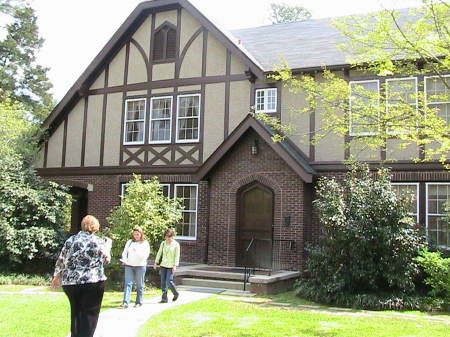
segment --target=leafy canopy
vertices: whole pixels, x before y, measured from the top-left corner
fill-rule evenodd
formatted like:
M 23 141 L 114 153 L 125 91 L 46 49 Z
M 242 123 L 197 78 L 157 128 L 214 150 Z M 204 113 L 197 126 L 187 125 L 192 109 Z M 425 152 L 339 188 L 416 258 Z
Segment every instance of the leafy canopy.
M 321 112 L 322 120 L 320 128 L 316 130 L 313 140 L 316 144 L 331 133 L 343 136 L 352 136 L 348 146 L 353 142 L 362 142 L 366 147 L 375 148 L 386 147 L 388 139 L 398 139 L 401 149 L 415 144 L 423 148 L 423 160 L 429 161 L 437 159 L 444 163 L 447 159 L 450 148 L 450 117 L 447 112 L 450 107 L 450 77 L 444 75 L 450 71 L 450 5 L 442 1 L 423 0 L 423 7 L 404 11 L 385 10 L 365 16 L 346 17 L 335 21 L 335 25 L 348 40 L 340 47 L 351 56 L 348 62 L 364 76 L 379 79 L 381 83 L 380 90 L 363 84 L 349 85 L 348 80 L 341 72 L 333 72 L 325 69 L 319 74 L 294 75 L 286 62 L 274 69 L 273 79 L 280 80 L 292 92 L 306 95 L 307 107 L 294 111 L 301 113 Z M 415 80 L 406 80 L 394 82 L 387 80 L 392 76 L 404 77 L 411 75 L 415 76 L 428 75 L 436 76 L 427 80 L 425 93 L 419 82 L 417 93 Z M 284 127 L 277 120 L 264 116 L 260 116 L 280 132 L 279 140 L 283 138 Z M 303 135 L 309 139 L 309 134 Z
M 33 9 L 25 1 L 5 0 L 0 0 L 0 16 L 3 19 L 0 27 L 0 31 L 4 32 L 4 37 L 0 39 L 0 100 L 4 100 L 8 96 L 14 101 L 20 102 L 31 117 L 33 121 L 41 122 L 47 117 L 51 110 L 55 106 L 52 96 L 48 91 L 53 87 L 47 76 L 48 69 L 38 64 L 36 60 L 37 55 L 44 41 L 39 35 L 37 23 L 37 18 Z
M 113 209 L 107 221 L 112 225 L 111 230 L 112 237 L 115 241 L 114 246 L 114 252 L 116 256 L 120 254 L 127 240 L 131 238 L 132 231 L 135 226 L 139 226 L 143 228 L 144 232 L 152 246 L 156 248 L 157 244 L 163 239 L 165 230 L 174 226 L 181 218 L 181 205 L 179 201 L 175 199 L 171 199 L 164 195 L 160 184 L 157 177 L 143 181 L 140 176 L 134 175 L 132 181 L 128 184 L 125 197 L 123 199 L 121 204 Z
M 300 21 L 304 21 L 311 18 L 311 14 L 306 8 L 299 6 L 291 6 L 284 4 L 277 4 L 273 3 L 269 6 L 271 6 L 271 16 L 272 24 L 284 23 Z

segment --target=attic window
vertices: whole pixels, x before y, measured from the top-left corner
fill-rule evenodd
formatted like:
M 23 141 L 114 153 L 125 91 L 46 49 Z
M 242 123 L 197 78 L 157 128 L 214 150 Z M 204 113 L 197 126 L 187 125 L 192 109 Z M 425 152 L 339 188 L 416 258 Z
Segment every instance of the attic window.
M 168 22 L 165 22 L 156 30 L 154 34 L 153 51 L 153 61 L 158 62 L 172 62 L 175 60 L 176 52 L 176 27 Z

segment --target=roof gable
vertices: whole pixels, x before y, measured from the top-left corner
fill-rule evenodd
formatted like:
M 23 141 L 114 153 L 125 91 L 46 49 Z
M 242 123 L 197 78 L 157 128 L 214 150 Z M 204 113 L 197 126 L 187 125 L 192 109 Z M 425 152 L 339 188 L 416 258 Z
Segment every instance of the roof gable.
M 253 74 L 262 79 L 264 78 L 264 73 L 260 65 L 228 35 L 217 27 L 187 0 L 156 0 L 140 3 L 119 28 L 70 89 L 44 122 L 42 127 L 51 129 L 60 123 L 64 117 L 70 110 L 87 91 L 104 69 L 106 62 L 114 57 L 121 48 L 146 19 L 150 13 L 181 8 L 185 9 L 204 27 L 212 34 L 228 49 L 246 65 Z
M 250 114 L 236 127 L 236 128 L 229 136 L 216 150 L 201 167 L 194 177 L 194 181 L 199 181 L 205 177 L 220 161 L 226 154 L 243 136 L 249 129 L 253 129 L 286 163 L 297 174 L 307 183 L 312 183 L 313 175 L 317 173 L 309 164 L 307 160 L 293 145 L 288 142 L 273 142 L 271 138 L 273 133 L 267 126 L 258 121 Z

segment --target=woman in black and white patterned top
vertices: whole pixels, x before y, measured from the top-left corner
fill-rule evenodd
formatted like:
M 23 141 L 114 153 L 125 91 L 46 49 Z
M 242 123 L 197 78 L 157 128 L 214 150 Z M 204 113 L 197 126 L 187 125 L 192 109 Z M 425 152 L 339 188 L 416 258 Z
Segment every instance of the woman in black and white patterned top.
M 62 284 L 63 289 L 69 299 L 71 307 L 71 336 L 76 337 L 80 336 L 87 337 L 92 337 L 94 333 L 97 323 L 104 291 L 106 277 L 104 273 L 104 264 L 109 263 L 110 259 L 111 239 L 105 240 L 98 237 L 94 234 L 99 230 L 100 225 L 97 219 L 90 215 L 88 215 L 82 219 L 81 227 L 81 231 L 77 234 L 70 237 L 65 243 L 58 259 L 56 263 L 54 275 L 52 282 L 52 287 L 56 288 Z

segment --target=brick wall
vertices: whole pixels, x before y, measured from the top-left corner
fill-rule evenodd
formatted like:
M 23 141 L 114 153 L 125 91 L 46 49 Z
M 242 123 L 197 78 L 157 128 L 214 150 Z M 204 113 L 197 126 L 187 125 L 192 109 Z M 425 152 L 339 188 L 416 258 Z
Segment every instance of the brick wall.
M 236 262 L 237 244 L 237 204 L 238 190 L 242 187 L 253 182 L 258 182 L 266 186 L 274 192 L 274 215 L 273 240 L 294 240 L 296 244 L 289 247 L 285 244 L 280 245 L 282 252 L 272 252 L 280 255 L 283 268 L 298 269 L 302 267 L 304 218 L 306 219 L 303 192 L 305 188 L 304 183 L 270 147 L 253 131 L 249 131 L 229 152 L 212 171 L 209 176 L 210 198 L 208 263 L 212 264 L 233 266 Z M 250 147 L 258 138 L 258 155 L 251 155 Z M 283 218 L 290 216 L 290 225 L 285 227 Z

